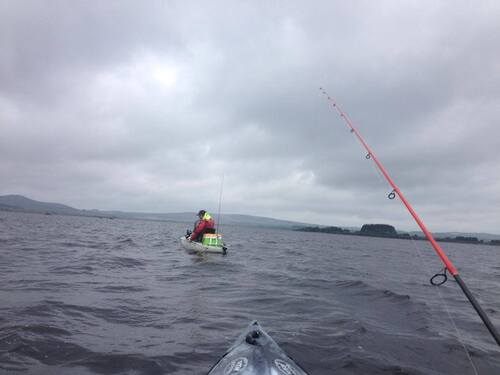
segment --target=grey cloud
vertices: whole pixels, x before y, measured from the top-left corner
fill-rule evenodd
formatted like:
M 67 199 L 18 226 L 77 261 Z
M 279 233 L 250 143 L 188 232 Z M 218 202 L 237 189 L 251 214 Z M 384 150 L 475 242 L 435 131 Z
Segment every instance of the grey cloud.
M 202 2 L 153 1 L 142 4 L 135 2 L 78 2 L 5 1 L 0 4 L 0 172 L 4 180 L 0 193 L 18 193 L 86 208 L 162 211 L 186 211 L 217 204 L 222 172 L 227 177 L 223 204 L 227 211 L 338 225 L 360 225 L 367 221 L 380 221 L 415 229 L 398 202 L 386 202 L 390 188 L 364 157 L 365 152 L 318 90 L 324 86 L 348 114 L 401 187 L 436 230 L 498 230 L 499 169 L 500 49 L 495 36 L 500 32 L 499 7 L 493 0 L 472 5 L 466 2 L 441 2 L 423 8 L 420 3 L 378 2 L 321 2 L 312 7 L 293 1 L 238 3 L 228 1 Z

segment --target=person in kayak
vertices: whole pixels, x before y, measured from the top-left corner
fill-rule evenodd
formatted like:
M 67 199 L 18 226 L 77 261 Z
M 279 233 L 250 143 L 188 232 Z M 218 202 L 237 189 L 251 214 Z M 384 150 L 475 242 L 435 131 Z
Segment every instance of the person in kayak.
M 198 213 L 199 221 L 195 224 L 195 228 L 191 235 L 189 236 L 188 240 L 193 241 L 202 242 L 203 234 L 208 233 L 215 233 L 215 223 L 213 219 L 209 213 L 204 210 L 200 210 Z

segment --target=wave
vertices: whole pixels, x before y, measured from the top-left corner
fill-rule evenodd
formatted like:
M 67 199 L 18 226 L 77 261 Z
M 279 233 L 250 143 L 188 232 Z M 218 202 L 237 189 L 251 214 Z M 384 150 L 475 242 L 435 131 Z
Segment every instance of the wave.
M 151 358 L 141 355 L 129 353 L 118 354 L 106 353 L 97 353 L 77 344 L 51 337 L 45 337 L 29 338 L 14 334 L 8 338 L 12 344 L 5 350 L 5 344 L 0 339 L 0 368 L 7 371 L 24 372 L 40 367 L 40 365 L 33 366 L 31 359 L 41 364 L 53 367 L 66 368 L 66 373 L 72 372 L 70 368 L 83 367 L 100 374 L 132 373 L 137 374 L 162 374 L 177 368 L 164 362 L 159 358 Z
M 106 259 L 102 264 L 104 267 L 112 269 L 115 268 L 142 268 L 146 266 L 146 261 L 140 259 L 128 257 L 118 256 L 113 256 L 113 257 Z

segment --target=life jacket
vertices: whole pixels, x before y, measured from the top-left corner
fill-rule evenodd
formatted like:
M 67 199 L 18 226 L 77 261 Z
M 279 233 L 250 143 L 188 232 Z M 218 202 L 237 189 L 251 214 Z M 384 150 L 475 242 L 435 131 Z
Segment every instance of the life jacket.
M 213 233 L 215 228 L 215 223 L 210 214 L 206 213 L 205 213 L 202 218 L 197 224 L 192 234 L 191 235 L 191 239 L 201 241 L 201 235 L 209 231 Z

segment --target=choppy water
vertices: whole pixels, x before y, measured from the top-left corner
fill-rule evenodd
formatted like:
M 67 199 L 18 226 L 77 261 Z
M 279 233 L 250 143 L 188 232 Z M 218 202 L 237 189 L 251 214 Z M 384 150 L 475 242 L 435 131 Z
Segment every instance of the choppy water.
M 180 249 L 177 238 L 185 232 L 185 224 L 25 214 L 0 212 L 0 374 L 204 374 L 253 318 L 257 319 L 287 353 L 312 374 L 475 374 L 462 345 L 466 344 L 479 374 L 500 374 L 500 352 L 453 280 L 438 289 L 429 285 L 428 278 L 442 267 L 426 242 L 417 242 L 261 229 L 223 228 L 229 247 L 229 256 L 196 257 Z M 445 250 L 459 268 L 463 278 L 479 299 L 496 325 L 500 326 L 500 247 L 443 244 Z

